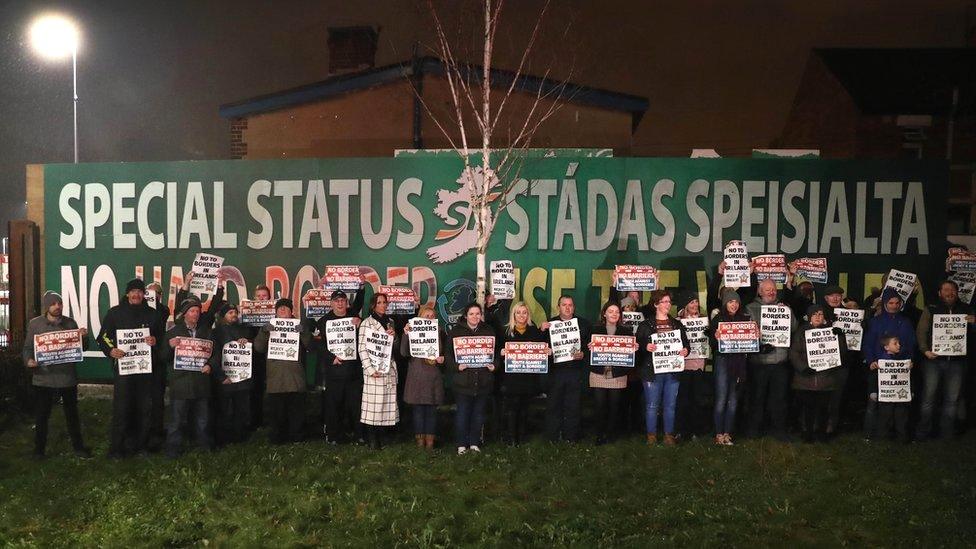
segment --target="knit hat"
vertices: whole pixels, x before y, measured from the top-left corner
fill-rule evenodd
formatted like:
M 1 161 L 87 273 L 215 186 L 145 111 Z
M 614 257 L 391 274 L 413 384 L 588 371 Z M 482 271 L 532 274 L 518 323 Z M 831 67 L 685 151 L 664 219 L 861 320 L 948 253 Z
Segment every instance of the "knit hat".
M 621 309 L 628 307 L 636 307 L 636 303 L 634 299 L 630 297 L 625 297 L 620 301 L 620 305 Z
M 741 299 L 739 295 L 736 291 L 729 288 L 726 288 L 722 294 L 722 306 L 724 307 L 728 302 L 733 301 L 738 301 L 741 305 Z
M 825 309 L 822 305 L 814 304 L 809 306 L 806 310 L 806 318 L 807 320 L 811 319 L 814 314 L 818 313 L 824 313 Z
M 684 291 L 676 294 L 674 301 L 678 311 L 685 309 L 690 303 L 699 299 L 697 294 L 693 292 L 689 291 Z
M 348 297 L 345 292 L 344 292 L 340 290 L 336 290 L 331 294 L 330 299 L 347 299 L 348 301 Z
M 844 295 L 844 289 L 837 285 L 832 285 L 826 287 L 823 293 L 824 296 L 838 294 Z
M 892 287 L 885 287 L 881 294 L 881 304 L 883 305 L 887 303 L 891 298 L 896 298 L 900 300 L 900 301 L 904 301 L 900 294 Z
M 279 298 L 275 303 L 275 310 L 283 306 L 293 310 L 294 306 L 292 300 L 287 298 Z
M 56 303 L 63 303 L 62 297 L 57 293 L 52 291 L 48 291 L 43 294 L 42 299 L 42 310 L 46 313 L 51 306 Z
M 227 313 L 233 310 L 236 311 L 238 310 L 238 307 L 232 303 L 226 302 L 221 307 L 218 312 L 221 318 L 225 317 Z
M 190 308 L 197 307 L 202 307 L 201 301 L 195 297 L 190 297 L 183 300 L 180 305 L 178 314 L 181 316 L 185 314 Z
M 129 291 L 136 289 L 145 292 L 146 287 L 145 282 L 141 279 L 137 278 L 129 281 L 126 285 L 125 291 L 126 295 Z

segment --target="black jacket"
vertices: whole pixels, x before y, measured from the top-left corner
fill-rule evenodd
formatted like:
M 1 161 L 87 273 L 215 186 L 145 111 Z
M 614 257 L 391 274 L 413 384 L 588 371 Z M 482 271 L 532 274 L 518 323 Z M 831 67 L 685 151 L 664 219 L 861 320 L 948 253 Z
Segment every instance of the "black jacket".
M 463 372 L 459 370 L 454 351 L 453 340 L 458 337 L 473 336 L 496 336 L 494 329 L 487 324 L 481 322 L 475 330 L 471 330 L 463 320 L 449 331 L 445 358 L 446 370 L 454 374 L 452 388 L 455 393 L 473 396 L 492 393 L 495 373 L 485 368 L 466 368 Z M 497 369 L 500 353 L 498 337 L 496 337 L 494 349 L 493 363 Z
M 169 390 L 171 399 L 186 399 L 209 398 L 211 393 L 211 375 L 200 372 L 179 370 L 174 370 L 175 349 L 170 346 L 170 340 L 181 337 L 194 337 L 198 339 L 211 339 L 211 327 L 205 324 L 199 323 L 193 336 L 185 324 L 181 322 L 173 326 L 165 335 L 163 339 L 162 352 L 167 365 Z M 210 364 L 213 354 L 212 352 L 206 363 Z
M 334 364 L 336 356 L 328 349 L 326 336 L 327 322 L 344 318 L 353 318 L 358 315 L 350 308 L 342 318 L 331 311 L 316 321 L 315 326 L 318 330 L 320 335 L 316 343 L 320 380 L 335 380 L 362 379 L 362 366 L 358 356 L 358 326 L 355 339 L 357 351 L 357 358 L 352 360 L 343 360 L 338 364 Z M 358 297 L 364 292 L 357 292 Z M 363 304 L 359 303 L 360 309 Z
M 621 336 L 635 336 L 634 331 L 629 327 L 618 324 L 614 335 Z M 605 324 L 599 324 L 593 327 L 590 338 L 587 341 L 587 344 L 594 334 L 604 335 L 608 334 Z M 629 368 L 621 367 L 613 367 L 611 373 L 614 378 L 628 375 Z M 590 365 L 590 372 L 603 376 L 604 370 L 604 366 L 594 366 Z M 639 366 L 639 359 L 640 355 L 639 351 L 635 357 L 635 366 Z
M 504 366 L 497 370 L 501 393 L 505 395 L 512 395 L 533 396 L 540 393 L 542 374 L 522 373 L 508 374 L 504 372 Z M 535 325 L 529 325 L 523 335 L 513 331 L 512 335 L 508 335 L 506 331 L 499 331 L 499 352 L 506 342 L 544 342 L 548 344 L 548 339 Z
M 102 327 L 96 340 L 103 353 L 108 357 L 116 345 L 117 330 L 124 329 L 149 328 L 151 336 L 155 337 L 158 344 L 163 335 L 156 311 L 143 302 L 137 306 L 131 305 L 126 301 L 109 309 L 102 321 Z M 153 363 L 153 372 L 163 368 L 163 363 Z M 116 361 L 113 371 L 114 375 L 118 376 L 118 366 Z M 137 375 L 152 375 L 150 374 L 133 374 Z
M 214 342 L 214 351 L 211 358 L 212 376 L 222 392 L 231 392 L 251 389 L 251 379 L 229 384 L 222 384 L 226 376 L 222 368 L 222 351 L 226 343 L 244 338 L 253 342 L 251 327 L 239 323 L 229 324 L 221 321 L 213 331 L 212 338 Z M 252 373 L 253 369 L 253 345 L 252 347 Z
M 590 322 L 583 318 L 573 315 L 578 321 L 580 336 L 581 350 L 584 356 L 579 360 L 573 360 L 560 363 L 555 363 L 550 357 L 550 374 L 553 374 L 564 371 L 576 371 L 582 373 L 589 370 L 589 351 L 587 345 L 591 338 L 592 328 Z M 557 315 L 549 319 L 549 322 L 560 321 L 560 317 Z M 547 330 L 546 336 L 548 340 L 549 335 Z
M 650 317 L 646 319 L 638 326 L 637 333 L 638 355 L 639 373 L 642 380 L 648 382 L 653 381 L 655 376 L 653 361 L 653 353 L 646 351 L 647 344 L 652 342 L 651 335 L 659 331 L 655 314 Z M 668 320 L 670 325 L 670 330 L 678 330 L 683 348 L 690 350 L 690 345 L 684 325 L 677 319 L 669 316 Z

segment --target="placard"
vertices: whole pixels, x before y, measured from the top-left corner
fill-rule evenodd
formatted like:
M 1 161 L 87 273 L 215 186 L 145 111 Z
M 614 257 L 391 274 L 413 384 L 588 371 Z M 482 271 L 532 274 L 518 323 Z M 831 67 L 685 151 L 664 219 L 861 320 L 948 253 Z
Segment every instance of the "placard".
M 347 292 L 351 292 L 359 291 L 362 286 L 362 279 L 359 266 L 343 265 L 326 265 L 321 284 L 323 290 L 330 294 L 337 290 Z
M 831 326 L 838 328 L 844 333 L 848 349 L 854 351 L 860 351 L 863 337 L 863 323 L 865 316 L 865 311 L 858 309 L 836 308 L 834 310 L 835 320 Z
M 273 318 L 271 321 L 267 358 L 269 360 L 298 361 L 300 352 L 300 333 L 299 320 L 291 318 Z
M 733 288 L 747 287 L 751 285 L 751 271 L 747 248 L 745 242 L 740 240 L 732 240 L 724 247 L 724 258 L 725 266 L 723 278 L 724 287 Z
M 976 253 L 962 248 L 955 247 L 949 249 L 947 254 L 946 267 L 946 272 L 976 272 Z
M 630 368 L 635 367 L 636 338 L 632 336 L 627 336 L 596 334 L 592 334 L 590 342 L 590 366 L 605 367 L 626 367 Z
M 958 297 L 961 302 L 968 304 L 972 304 L 973 298 L 976 293 L 976 272 L 963 271 L 954 273 L 948 278 L 957 283 L 958 289 Z
M 189 289 L 191 293 L 200 297 L 207 295 L 212 295 L 217 291 L 218 272 L 223 263 L 224 258 L 216 255 L 205 253 L 198 253 L 193 261 L 191 271 L 194 274 L 191 280 Z
M 276 314 L 275 307 L 275 301 L 269 300 L 242 300 L 239 307 L 240 320 L 243 325 L 255 327 L 261 327 L 274 319 Z
M 760 331 L 756 322 L 750 321 L 737 321 L 733 322 L 719 322 L 716 332 L 716 338 L 718 345 L 718 352 L 723 354 L 746 353 L 754 353 L 759 351 L 760 345 Z
M 841 366 L 841 359 L 839 341 L 832 328 L 827 328 L 810 329 L 805 331 L 806 351 L 808 367 L 818 372 Z
M 879 359 L 878 364 L 878 402 L 893 403 L 911 402 L 912 398 L 911 385 L 911 360 L 901 360 Z
M 757 281 L 770 279 L 779 284 L 786 284 L 788 273 L 786 258 L 784 254 L 768 254 L 766 255 L 759 255 L 752 258 L 752 269 L 756 276 Z
M 651 334 L 651 342 L 656 346 L 652 354 L 652 361 L 655 374 L 675 373 L 683 371 L 685 360 L 680 354 L 683 347 L 679 330 L 668 330 L 664 331 L 659 331 Z
M 888 274 L 884 288 L 893 288 L 902 299 L 902 309 L 904 306 L 915 287 L 917 279 L 917 274 L 906 272 L 895 269 L 891 269 Z
M 966 314 L 934 314 L 932 318 L 932 334 L 931 351 L 940 356 L 966 356 L 967 344 L 967 330 L 968 326 Z
M 303 318 L 316 320 L 321 318 L 331 311 L 331 292 L 317 288 L 311 288 L 302 296 L 302 310 Z
M 494 336 L 462 336 L 453 338 L 454 355 L 457 364 L 469 368 L 486 368 L 492 365 L 494 360 L 494 344 L 495 340 Z
M 241 344 L 236 341 L 230 341 L 223 346 L 221 359 L 222 363 L 222 369 L 226 378 L 232 383 L 236 383 L 248 380 L 252 377 L 253 351 L 253 346 L 251 342 Z
M 379 293 L 385 294 L 387 298 L 387 309 L 386 313 L 389 315 L 406 314 L 415 314 L 416 308 L 415 296 L 414 292 L 411 288 L 402 286 L 392 286 L 384 285 L 380 286 Z
M 805 278 L 811 282 L 823 284 L 827 283 L 828 277 L 827 258 L 801 258 L 792 262 L 795 275 Z
M 615 265 L 616 283 L 615 289 L 620 292 L 639 291 L 653 291 L 657 289 L 659 273 L 657 269 L 651 266 L 645 265 Z
M 435 360 L 440 355 L 439 334 L 439 320 L 416 317 L 410 319 L 409 323 L 410 329 L 408 333 L 409 352 L 412 357 L 431 360 Z
M 380 331 L 368 329 L 365 332 L 366 348 L 370 363 L 375 370 L 382 374 L 386 374 L 390 372 L 393 346 L 393 336 L 384 331 Z
M 786 348 L 790 347 L 791 333 L 792 314 L 790 307 L 775 305 L 761 305 L 760 331 L 762 344 L 780 348 Z
M 355 360 L 357 356 L 356 326 L 353 317 L 345 317 L 347 318 L 334 319 L 326 321 L 325 326 L 325 335 L 327 350 L 341 360 Z
M 635 332 L 640 323 L 644 321 L 645 317 L 643 313 L 634 311 L 628 312 L 624 310 L 621 314 L 621 325 L 623 326 L 632 328 Z
M 79 329 L 72 329 L 49 332 L 33 335 L 34 353 L 34 359 L 39 367 L 58 364 L 83 362 L 83 344 Z
M 575 354 L 581 351 L 581 337 L 577 317 L 566 321 L 556 320 L 550 322 L 549 330 L 550 342 L 553 354 L 553 363 L 559 363 L 573 361 Z
M 116 347 L 127 354 L 118 360 L 119 375 L 127 375 L 148 374 L 152 373 L 152 348 L 144 340 L 150 336 L 150 328 L 138 328 L 134 329 L 116 329 Z
M 173 369 L 179 371 L 201 371 L 211 356 L 213 351 L 213 344 L 212 340 L 182 336 L 174 339 L 176 339 L 176 345 L 174 349 L 174 356 Z
M 525 373 L 544 374 L 548 373 L 548 345 L 544 342 L 514 342 L 510 341 L 505 343 L 505 372 L 514 374 Z
M 156 291 L 151 289 L 145 290 L 144 300 L 148 306 L 154 309 L 157 309 L 158 296 Z
M 706 331 L 709 325 L 708 318 L 704 317 L 679 318 L 685 328 L 686 332 L 686 336 L 689 342 L 689 353 L 685 359 L 708 359 L 711 355 L 711 349 Z
M 490 261 L 490 271 L 491 289 L 492 295 L 499 299 L 514 299 L 515 295 L 515 273 L 513 261 L 508 260 Z

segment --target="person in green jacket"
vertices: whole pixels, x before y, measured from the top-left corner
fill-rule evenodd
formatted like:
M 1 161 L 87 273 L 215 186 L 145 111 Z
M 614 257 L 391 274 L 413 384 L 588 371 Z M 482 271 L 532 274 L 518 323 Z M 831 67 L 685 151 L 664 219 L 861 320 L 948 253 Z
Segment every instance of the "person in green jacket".
M 212 340 L 210 351 L 204 359 L 201 369 L 189 369 L 176 363 L 176 348 L 184 338 L 211 340 L 211 328 L 200 321 L 202 307 L 198 298 L 190 297 L 181 302 L 179 309 L 180 317 L 176 325 L 165 333 L 163 351 L 168 370 L 171 413 L 171 420 L 167 428 L 166 457 L 177 458 L 182 450 L 182 430 L 188 415 L 192 414 L 197 440 L 200 446 L 209 451 L 214 449 L 214 442 L 209 427 L 211 383 L 210 377 L 211 367 L 208 362 L 212 353 Z

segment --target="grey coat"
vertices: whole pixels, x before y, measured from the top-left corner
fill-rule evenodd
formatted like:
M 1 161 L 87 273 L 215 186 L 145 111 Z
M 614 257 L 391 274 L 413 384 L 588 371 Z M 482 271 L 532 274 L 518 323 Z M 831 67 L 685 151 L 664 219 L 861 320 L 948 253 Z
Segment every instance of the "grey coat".
M 68 388 L 76 386 L 78 382 L 75 362 L 37 367 L 32 369 L 33 375 L 32 383 L 34 386 L 54 388 Z M 25 363 L 34 358 L 34 335 L 57 331 L 79 329 L 77 324 L 71 317 L 63 316 L 53 322 L 48 320 L 45 313 L 30 320 L 27 327 L 22 357 Z M 87 337 L 82 340 L 83 348 L 87 348 Z

